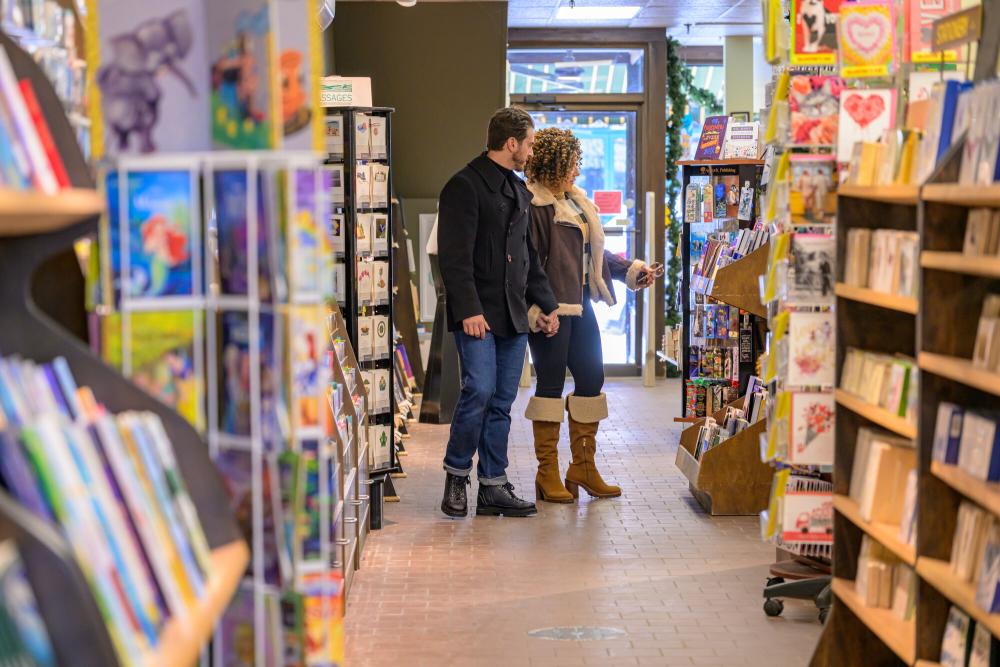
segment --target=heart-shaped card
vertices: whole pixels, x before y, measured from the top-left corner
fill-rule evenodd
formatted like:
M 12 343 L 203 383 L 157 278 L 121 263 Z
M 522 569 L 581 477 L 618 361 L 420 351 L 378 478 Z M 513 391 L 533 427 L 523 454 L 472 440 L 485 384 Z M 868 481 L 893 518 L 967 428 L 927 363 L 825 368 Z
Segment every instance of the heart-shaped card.
M 841 74 L 845 77 L 867 77 L 886 76 L 891 73 L 894 59 L 895 41 L 895 23 L 892 2 L 878 0 L 873 2 L 844 3 L 840 8 L 838 37 L 840 45 Z

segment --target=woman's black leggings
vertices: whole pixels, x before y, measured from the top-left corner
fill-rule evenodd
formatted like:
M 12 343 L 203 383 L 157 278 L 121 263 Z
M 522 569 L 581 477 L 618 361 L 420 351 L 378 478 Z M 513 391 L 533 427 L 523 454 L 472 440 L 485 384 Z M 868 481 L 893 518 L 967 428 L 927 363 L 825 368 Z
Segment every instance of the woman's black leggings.
M 559 332 L 551 338 L 540 332 L 529 334 L 529 345 L 537 378 L 535 395 L 544 398 L 561 398 L 563 393 L 567 367 L 574 378 L 575 386 L 574 394 L 583 397 L 594 397 L 600 395 L 604 381 L 602 345 L 599 328 L 588 291 L 585 287 L 583 297 L 583 316 L 561 316 Z

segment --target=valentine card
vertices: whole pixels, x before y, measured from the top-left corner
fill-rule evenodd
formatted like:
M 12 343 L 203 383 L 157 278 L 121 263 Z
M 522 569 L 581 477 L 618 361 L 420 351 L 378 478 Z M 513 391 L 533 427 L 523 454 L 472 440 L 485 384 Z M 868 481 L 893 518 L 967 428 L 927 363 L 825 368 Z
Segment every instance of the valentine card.
M 874 89 L 872 90 L 843 90 L 840 99 L 840 115 L 838 131 L 838 143 L 837 158 L 839 162 L 850 162 L 854 144 L 859 141 L 874 142 L 878 141 L 885 130 L 893 129 L 895 118 L 895 89 Z
M 932 48 L 932 27 L 935 20 L 959 10 L 960 6 L 959 0 L 907 0 L 904 6 L 906 28 L 905 33 L 904 57 L 908 56 L 910 62 L 917 63 L 940 63 L 942 59 L 942 53 L 934 52 Z M 957 49 L 944 51 L 944 62 L 957 62 Z
M 892 4 L 888 1 L 876 1 L 847 3 L 841 6 L 839 14 L 839 34 L 841 75 L 846 78 L 873 77 L 888 76 L 893 70 L 895 46 L 895 18 Z
M 793 65 L 836 65 L 838 44 L 837 37 L 838 15 L 840 0 L 791 0 L 791 16 L 795 18 L 791 36 L 790 60 Z
M 838 77 L 824 76 L 797 75 L 790 77 L 788 98 L 790 121 L 790 140 L 793 145 L 802 146 L 831 146 L 836 142 L 838 131 L 839 100 L 844 86 L 843 80 Z

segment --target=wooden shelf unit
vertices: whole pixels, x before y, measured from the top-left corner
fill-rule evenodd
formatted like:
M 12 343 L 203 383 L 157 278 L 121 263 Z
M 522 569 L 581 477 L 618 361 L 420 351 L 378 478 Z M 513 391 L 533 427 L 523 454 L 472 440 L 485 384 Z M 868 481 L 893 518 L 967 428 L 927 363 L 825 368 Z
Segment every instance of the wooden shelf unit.
M 859 415 L 872 422 L 906 438 L 913 439 L 917 438 L 917 427 L 906 420 L 880 407 L 868 403 L 862 399 L 843 389 L 837 389 L 834 394 L 837 404 Z
M 921 198 L 926 201 L 948 204 L 965 207 L 985 207 L 1000 208 L 1000 183 L 987 186 L 978 186 L 960 185 L 953 183 L 926 184 L 921 191 Z
M 990 278 L 1000 278 L 1000 258 L 995 257 L 973 256 L 959 252 L 925 251 L 921 252 L 921 267 Z
M 856 502 L 848 496 L 838 494 L 834 495 L 834 508 L 854 524 L 895 554 L 901 560 L 912 567 L 916 565 L 916 548 L 901 541 L 898 535 L 900 527 L 896 525 L 868 521 L 863 518 Z
M 880 292 L 866 288 L 857 287 L 838 282 L 835 286 L 835 294 L 839 297 L 853 301 L 865 303 L 882 308 L 915 315 L 918 311 L 918 300 L 914 297 L 908 297 Z
M 143 663 L 148 667 L 188 667 L 196 662 L 201 651 L 212 636 L 215 626 L 228 606 L 246 570 L 251 555 L 245 542 L 237 541 L 212 551 L 213 578 L 209 580 L 204 597 L 184 615 L 171 618 L 164 627 L 159 639 L 158 647 Z
M 996 516 L 1000 518 L 1000 483 L 988 483 L 972 476 L 957 466 L 935 461 L 931 463 L 931 473 L 961 495 L 973 501 Z
M 902 621 L 889 609 L 879 609 L 868 607 L 856 592 L 852 580 L 835 577 L 833 580 L 832 589 L 837 598 L 841 601 L 887 646 L 907 665 L 912 665 L 916 658 L 916 621 Z
M 57 231 L 87 219 L 98 217 L 104 209 L 104 200 L 95 190 L 83 188 L 67 188 L 53 195 L 47 195 L 34 191 L 20 191 L 7 188 L 0 188 L 0 236 L 19 236 Z
M 943 560 L 921 556 L 918 560 L 917 571 L 921 578 L 932 586 L 940 593 L 954 604 L 960 607 L 978 622 L 986 626 L 994 636 L 1000 636 L 1000 614 L 991 614 L 982 609 L 976 602 L 976 596 L 975 585 L 961 580 L 952 573 L 950 563 Z
M 972 360 L 926 352 L 920 352 L 918 359 L 920 369 L 1000 397 L 1000 374 L 996 373 L 974 366 Z
M 916 206 L 919 200 L 919 185 L 893 185 L 863 186 L 852 184 L 843 184 L 838 187 L 837 193 L 839 197 L 847 197 L 885 203 Z

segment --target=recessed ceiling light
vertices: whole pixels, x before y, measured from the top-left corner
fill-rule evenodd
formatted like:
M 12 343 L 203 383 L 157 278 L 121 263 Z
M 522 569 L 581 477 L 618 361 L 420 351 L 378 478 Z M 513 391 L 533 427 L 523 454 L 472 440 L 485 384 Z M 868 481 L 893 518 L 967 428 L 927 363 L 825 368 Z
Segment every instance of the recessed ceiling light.
M 602 20 L 628 20 L 634 18 L 642 7 L 636 6 L 578 6 L 574 7 L 566 6 L 560 6 L 556 15 L 556 20 L 575 21 Z

